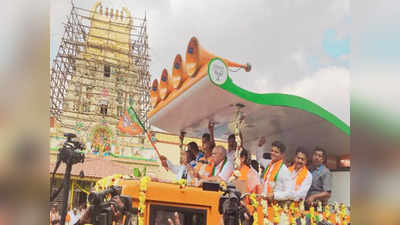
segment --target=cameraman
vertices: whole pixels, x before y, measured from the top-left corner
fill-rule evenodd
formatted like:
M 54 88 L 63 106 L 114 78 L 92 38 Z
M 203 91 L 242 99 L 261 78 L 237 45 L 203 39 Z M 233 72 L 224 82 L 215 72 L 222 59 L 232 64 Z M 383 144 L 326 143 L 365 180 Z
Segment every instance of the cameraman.
M 112 197 L 110 201 L 110 205 L 112 212 L 112 220 L 117 224 L 121 224 L 122 222 L 123 215 L 122 211 L 125 206 L 121 200 L 120 195 L 115 195 L 117 196 Z M 92 213 L 94 208 L 92 206 L 87 209 L 76 223 L 71 225 L 79 225 L 92 224 L 91 217 L 92 217 Z M 93 225 L 97 225 L 95 224 L 93 224 Z

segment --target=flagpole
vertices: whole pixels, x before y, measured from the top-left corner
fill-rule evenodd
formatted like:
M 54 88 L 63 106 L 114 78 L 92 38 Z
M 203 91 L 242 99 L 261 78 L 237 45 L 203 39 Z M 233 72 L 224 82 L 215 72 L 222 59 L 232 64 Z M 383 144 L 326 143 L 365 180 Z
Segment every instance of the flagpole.
M 158 157 L 160 160 L 161 162 L 161 156 L 156 146 L 152 140 L 150 132 L 146 132 L 146 136 L 147 136 L 151 144 L 156 152 Z M 164 166 L 162 167 L 164 167 L 166 171 L 168 171 L 168 167 Z
M 146 130 L 145 126 L 142 123 L 136 113 L 134 109 L 131 105 L 125 113 L 129 116 L 132 123 L 137 122 L 138 126 L 140 126 L 141 130 L 140 133 L 144 132 L 146 135 L 153 148 L 156 152 L 158 157 L 160 160 L 161 162 L 161 156 L 156 146 L 152 140 L 150 132 Z M 168 167 L 167 166 L 163 166 L 166 170 L 167 171 L 168 171 Z M 122 118 L 121 116 L 119 124 L 121 123 L 122 125 Z M 117 126 L 121 131 L 121 129 L 118 124 Z M 133 131 L 132 134 L 133 135 L 134 135 Z M 139 134 L 138 132 L 137 134 Z

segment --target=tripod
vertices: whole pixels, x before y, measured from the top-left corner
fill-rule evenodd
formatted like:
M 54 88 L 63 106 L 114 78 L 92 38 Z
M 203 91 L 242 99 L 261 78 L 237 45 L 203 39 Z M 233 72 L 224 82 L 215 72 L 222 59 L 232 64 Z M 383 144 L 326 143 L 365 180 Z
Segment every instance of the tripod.
M 84 161 L 84 154 L 74 151 L 77 149 L 84 149 L 84 147 L 81 143 L 71 140 L 77 135 L 73 134 L 63 134 L 67 139 L 62 148 L 60 148 L 57 157 L 57 161 L 52 176 L 50 191 L 50 201 L 53 201 L 58 195 L 63 188 L 64 190 L 63 203 L 62 207 L 61 216 L 61 225 L 65 225 L 65 219 L 67 214 L 68 194 L 69 194 L 71 179 L 70 181 L 72 166 L 80 162 L 83 163 Z M 54 177 L 57 170 L 62 161 L 66 164 L 66 169 L 64 174 L 63 185 L 60 186 L 52 196 L 51 194 L 54 182 Z

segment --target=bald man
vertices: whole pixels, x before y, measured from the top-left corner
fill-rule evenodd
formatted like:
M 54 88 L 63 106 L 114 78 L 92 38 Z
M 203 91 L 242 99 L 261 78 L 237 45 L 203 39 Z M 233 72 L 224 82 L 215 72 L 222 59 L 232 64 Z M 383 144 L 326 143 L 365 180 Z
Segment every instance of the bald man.
M 208 177 L 201 177 L 203 182 L 204 181 L 215 181 L 219 182 L 223 181 L 227 182 L 228 180 L 231 176 L 233 172 L 233 165 L 231 161 L 227 159 L 227 154 L 226 149 L 222 146 L 215 146 L 212 152 L 212 157 L 214 161 L 214 164 L 211 175 Z

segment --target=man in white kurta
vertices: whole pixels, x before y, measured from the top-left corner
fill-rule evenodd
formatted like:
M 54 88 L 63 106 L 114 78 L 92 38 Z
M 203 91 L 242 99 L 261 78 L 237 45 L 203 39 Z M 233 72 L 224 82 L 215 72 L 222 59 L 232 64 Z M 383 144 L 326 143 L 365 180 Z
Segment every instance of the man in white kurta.
M 223 181 L 227 182 L 231 176 L 233 172 L 233 165 L 231 161 L 227 159 L 226 154 L 226 149 L 222 146 L 217 146 L 213 149 L 212 156 L 214 160 L 214 165 L 210 177 L 203 178 L 202 180 L 205 181 L 216 181 L 220 182 Z
M 263 150 L 263 146 L 265 143 L 265 139 L 266 138 L 262 137 L 259 142 L 257 153 L 257 159 L 261 165 L 265 168 L 262 175 L 262 182 L 264 186 L 263 194 L 266 196 L 267 200 L 275 200 L 280 201 L 289 200 L 291 197 L 291 187 L 292 185 L 290 173 L 284 162 L 283 163 L 286 148 L 284 144 L 278 141 L 273 141 L 271 149 L 271 160 L 267 160 L 262 158 Z
M 307 162 L 307 156 L 305 151 L 303 148 L 299 147 L 296 151 L 295 160 L 294 158 L 294 163 L 289 169 L 292 181 L 291 192 L 291 199 L 295 201 L 305 200 L 309 189 L 310 189 L 312 182 L 312 175 L 309 171 L 306 166 Z
M 189 163 L 186 155 L 188 152 L 184 151 L 186 152 L 182 152 L 182 154 L 180 158 L 180 165 L 176 165 L 174 164 L 164 156 L 161 156 L 160 158 L 162 165 L 168 168 L 172 173 L 176 174 L 176 179 L 178 180 L 182 179 L 186 179 L 188 184 L 189 183 L 191 182 L 191 177 L 189 171 L 188 173 L 188 169 L 191 169 L 191 165 Z

